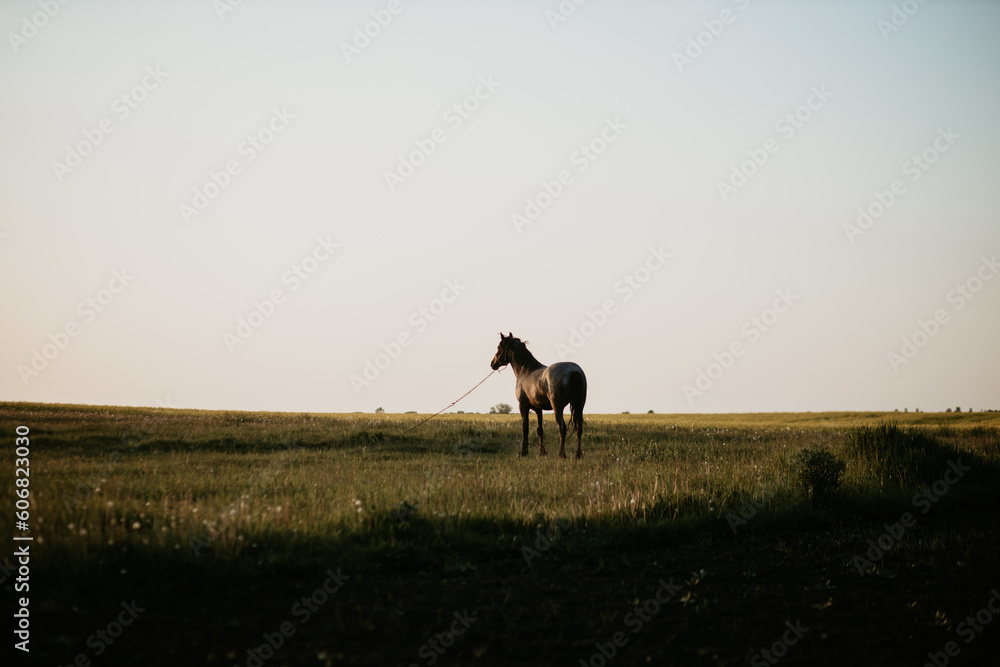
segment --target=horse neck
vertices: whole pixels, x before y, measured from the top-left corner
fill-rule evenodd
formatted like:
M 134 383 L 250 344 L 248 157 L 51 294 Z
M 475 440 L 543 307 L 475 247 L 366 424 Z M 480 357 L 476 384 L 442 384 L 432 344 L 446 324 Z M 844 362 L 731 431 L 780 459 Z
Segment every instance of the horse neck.
M 523 346 L 514 353 L 511 364 L 516 376 L 531 372 L 540 368 L 545 368 L 545 365 L 539 362 L 531 353 L 527 348 Z

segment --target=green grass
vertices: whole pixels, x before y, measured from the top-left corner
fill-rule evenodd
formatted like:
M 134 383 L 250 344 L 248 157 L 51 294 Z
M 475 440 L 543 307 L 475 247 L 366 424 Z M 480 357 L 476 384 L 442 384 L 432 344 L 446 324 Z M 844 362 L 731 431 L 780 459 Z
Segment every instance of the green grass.
M 519 459 L 520 419 L 518 415 L 444 415 L 408 432 L 424 416 L 226 412 L 0 403 L 0 419 L 9 434 L 18 423 L 31 428 L 32 533 L 46 557 L 36 565 L 46 578 L 45 595 L 68 600 L 105 587 L 115 591 L 146 590 L 150 596 L 166 595 L 165 582 L 180 577 L 208 583 L 239 573 L 242 581 L 320 570 L 333 562 L 360 577 L 421 576 L 463 577 L 474 571 L 505 572 L 527 567 L 521 552 L 557 521 L 566 528 L 541 558 L 553 563 L 661 549 L 663 544 L 751 544 L 821 529 L 843 553 L 845 576 L 851 575 L 850 556 L 887 521 L 912 508 L 912 494 L 942 478 L 949 461 L 960 459 L 973 470 L 951 489 L 937 514 L 954 517 L 974 516 L 997 501 L 1000 464 L 1000 413 L 831 413 L 708 415 L 588 415 L 581 461 L 556 459 L 557 431 L 549 415 L 546 425 L 547 458 L 539 459 L 532 427 L 530 456 Z M 936 559 L 975 561 L 984 542 L 997 538 L 993 528 L 978 539 L 938 531 L 904 543 L 874 573 L 889 574 Z M 793 459 L 805 447 L 828 451 L 846 463 L 838 494 L 815 507 L 804 494 Z M 734 536 L 728 518 L 753 500 L 761 506 Z M 9 535 L 14 529 L 11 512 L 2 512 L 0 523 Z M 14 506 L 13 488 L 5 486 L 3 503 Z M 55 657 L 72 657 L 75 645 Z
M 592 524 L 615 537 L 719 520 L 746 499 L 767 499 L 762 517 L 808 512 L 791 458 L 804 447 L 824 447 L 847 462 L 842 499 L 852 507 L 883 507 L 905 499 L 920 485 L 934 482 L 964 445 L 966 459 L 996 470 L 999 415 L 940 415 L 943 426 L 902 427 L 880 415 L 850 416 L 840 414 L 788 415 L 624 415 L 587 417 L 584 460 L 557 460 L 555 423 L 547 423 L 548 458 L 539 461 L 532 427 L 530 456 L 516 458 L 521 422 L 517 415 L 444 415 L 403 436 L 420 416 L 255 413 L 7 404 L 4 417 L 31 427 L 35 528 L 47 543 L 78 557 L 113 544 L 140 545 L 190 554 L 195 538 L 211 543 L 197 557 L 252 557 L 262 562 L 294 557 L 312 538 L 341 539 L 374 551 L 405 544 L 426 547 L 464 537 L 476 544 L 508 545 L 556 517 L 578 524 Z M 404 503 L 414 508 L 402 522 L 396 509 Z M 920 413 L 921 425 L 931 416 Z

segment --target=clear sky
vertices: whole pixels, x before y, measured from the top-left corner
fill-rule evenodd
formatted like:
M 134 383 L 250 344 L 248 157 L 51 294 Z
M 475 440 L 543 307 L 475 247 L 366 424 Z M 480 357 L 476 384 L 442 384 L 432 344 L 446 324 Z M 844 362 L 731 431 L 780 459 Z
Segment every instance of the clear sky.
M 184 0 L 171 2 L 0 2 L 0 342 L 0 400 L 298 411 L 438 411 L 486 376 L 502 330 L 526 339 L 542 363 L 575 360 L 589 376 L 589 412 L 688 412 L 1000 408 L 1000 187 L 1000 3 L 968 0 L 829 2 L 718 0 L 712 2 L 375 0 L 359 2 Z M 513 398 L 513 375 L 508 369 L 453 408 L 480 412 Z

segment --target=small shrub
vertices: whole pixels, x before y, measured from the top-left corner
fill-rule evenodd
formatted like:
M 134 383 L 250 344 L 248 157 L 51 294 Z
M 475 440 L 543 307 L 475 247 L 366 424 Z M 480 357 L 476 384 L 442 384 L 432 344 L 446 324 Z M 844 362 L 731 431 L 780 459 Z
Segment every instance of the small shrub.
M 828 451 L 805 448 L 797 454 L 794 461 L 803 489 L 813 502 L 820 502 L 834 495 L 839 490 L 841 477 L 846 467 L 844 462 Z

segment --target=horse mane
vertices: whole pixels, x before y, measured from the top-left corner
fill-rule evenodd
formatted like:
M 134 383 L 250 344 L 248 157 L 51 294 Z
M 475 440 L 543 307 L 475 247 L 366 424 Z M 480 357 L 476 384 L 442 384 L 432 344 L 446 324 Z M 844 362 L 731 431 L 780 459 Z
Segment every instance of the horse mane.
M 517 338 L 508 339 L 511 346 L 511 357 L 512 361 L 523 367 L 530 369 L 545 367 L 542 363 L 537 360 L 526 346 L 527 342 Z

